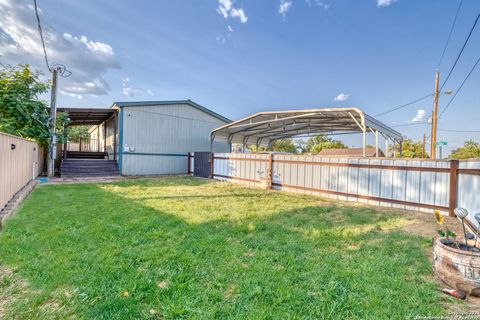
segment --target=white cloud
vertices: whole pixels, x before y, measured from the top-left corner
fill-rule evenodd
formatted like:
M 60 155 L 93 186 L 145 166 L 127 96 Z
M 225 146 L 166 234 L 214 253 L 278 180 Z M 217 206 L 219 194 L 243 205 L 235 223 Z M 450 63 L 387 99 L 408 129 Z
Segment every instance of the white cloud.
M 306 0 L 308 6 L 312 6 L 313 3 L 314 5 L 322 8 L 326 10 L 330 8 L 331 5 L 328 3 L 324 1 L 320 0 Z
M 426 115 L 426 111 L 422 109 L 420 109 L 416 111 L 418 112 L 417 113 L 414 118 L 412 118 L 411 122 L 420 122 L 424 120 Z
M 132 85 L 131 83 L 131 79 L 127 77 L 123 79 L 122 84 L 122 91 L 124 95 L 129 97 L 133 97 L 138 95 L 147 93 L 151 96 L 154 96 L 154 94 L 151 90 L 147 90 L 137 86 Z
M 232 17 L 238 17 L 242 23 L 246 23 L 248 21 L 248 17 L 245 14 L 243 9 L 239 9 L 233 8 L 232 10 L 231 8 L 230 15 Z
M 221 15 L 226 19 L 229 17 L 233 18 L 237 18 L 239 19 L 241 23 L 245 23 L 249 20 L 242 8 L 237 8 L 233 7 L 233 5 L 232 0 L 218 0 L 218 3 L 217 12 Z
M 104 95 L 110 91 L 110 87 L 103 76 L 110 70 L 120 68 L 120 65 L 111 46 L 107 43 L 91 40 L 84 35 L 76 36 L 66 33 L 62 33 L 51 27 L 39 11 L 42 24 L 47 52 L 50 64 L 60 63 L 65 65 L 73 73 L 70 77 L 60 79 L 59 84 L 59 89 L 61 93 L 79 98 L 84 94 L 93 95 Z M 44 74 L 48 74 L 43 57 L 43 52 L 35 18 L 34 8 L 28 0 L 0 0 L 0 54 L 3 63 L 15 64 L 20 63 L 27 63 L 36 69 L 42 70 Z
M 229 25 L 228 24 L 227 28 L 229 32 L 233 32 L 235 30 Z
M 348 99 L 349 98 L 349 94 L 343 93 L 341 93 L 335 97 L 334 100 L 335 101 L 344 101 Z
M 377 0 L 377 6 L 380 7 L 384 7 L 388 6 L 392 4 L 396 1 L 398 0 Z
M 292 4 L 292 2 L 287 0 L 281 0 L 278 12 L 280 14 L 285 18 L 287 12 L 290 8 Z

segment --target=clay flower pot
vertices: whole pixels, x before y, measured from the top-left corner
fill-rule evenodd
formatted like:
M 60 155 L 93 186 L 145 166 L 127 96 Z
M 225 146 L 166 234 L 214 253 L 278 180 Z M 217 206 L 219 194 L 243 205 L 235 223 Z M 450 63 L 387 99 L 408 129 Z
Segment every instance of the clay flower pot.
M 435 276 L 449 286 L 456 289 L 464 292 L 469 295 L 480 297 L 480 253 L 457 249 L 457 248 L 451 245 L 453 241 L 442 238 L 435 239 L 433 250 L 433 268 Z

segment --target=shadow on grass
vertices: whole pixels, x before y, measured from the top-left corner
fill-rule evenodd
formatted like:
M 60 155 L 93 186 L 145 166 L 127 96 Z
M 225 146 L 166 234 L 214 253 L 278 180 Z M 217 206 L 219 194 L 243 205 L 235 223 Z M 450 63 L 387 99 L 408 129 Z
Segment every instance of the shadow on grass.
M 87 318 L 152 318 L 160 315 L 164 318 L 321 318 L 328 319 L 351 318 L 403 318 L 417 315 L 438 314 L 440 310 L 434 284 L 424 279 L 431 272 L 420 239 L 384 227 L 395 225 L 399 218 L 366 208 L 345 208 L 312 206 L 307 203 L 289 211 L 278 210 L 273 215 L 248 217 L 238 220 L 223 218 L 190 224 L 175 213 L 144 205 L 142 199 L 129 199 L 116 192 L 108 191 L 98 185 L 69 185 L 39 188 L 25 203 L 20 213 L 8 222 L 4 233 L 0 235 L 0 259 L 18 270 L 21 275 L 44 294 L 17 305 L 13 312 L 20 318 L 42 317 L 40 305 L 56 298 L 76 315 Z M 196 188 L 211 182 L 187 178 L 181 185 Z M 142 186 L 168 186 L 170 182 L 147 181 Z M 113 184 L 121 186 L 138 185 L 129 181 Z M 233 196 L 244 202 L 245 193 Z

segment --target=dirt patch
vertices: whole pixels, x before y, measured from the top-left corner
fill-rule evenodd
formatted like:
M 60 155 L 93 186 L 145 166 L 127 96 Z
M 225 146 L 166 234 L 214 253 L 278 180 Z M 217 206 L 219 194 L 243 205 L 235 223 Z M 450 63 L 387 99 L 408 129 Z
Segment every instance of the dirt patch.
M 27 290 L 28 285 L 25 281 L 17 277 L 12 270 L 4 266 L 0 266 L 0 319 L 4 319 L 8 314 L 11 307 L 20 300 Z
M 14 314 L 16 318 L 30 318 L 30 317 L 42 319 L 72 319 L 76 318 L 69 309 L 55 298 L 51 298 L 42 302 L 37 310 L 32 301 L 43 293 L 42 291 L 33 288 L 13 270 L 3 265 L 0 265 L 0 319 L 8 319 L 13 317 Z

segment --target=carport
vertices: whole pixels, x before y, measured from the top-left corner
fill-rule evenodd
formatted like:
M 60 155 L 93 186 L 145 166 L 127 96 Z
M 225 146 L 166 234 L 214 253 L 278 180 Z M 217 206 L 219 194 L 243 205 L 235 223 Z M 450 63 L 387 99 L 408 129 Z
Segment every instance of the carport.
M 388 151 L 389 142 L 393 144 L 394 156 L 396 152 L 395 145 L 399 144 L 400 156 L 402 152 L 402 145 L 403 137 L 400 133 L 365 113 L 357 108 L 329 108 L 325 109 L 312 109 L 279 111 L 259 112 L 213 130 L 210 135 L 211 144 L 215 140 L 221 140 L 244 145 L 269 146 L 276 140 L 288 138 L 307 137 L 324 134 L 329 135 L 353 133 L 362 133 L 363 156 L 366 157 L 367 133 L 372 133 L 375 139 L 376 156 L 379 157 L 379 135 L 385 139 L 385 147 Z

